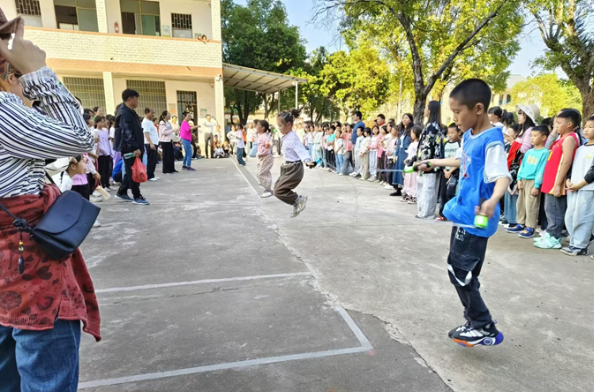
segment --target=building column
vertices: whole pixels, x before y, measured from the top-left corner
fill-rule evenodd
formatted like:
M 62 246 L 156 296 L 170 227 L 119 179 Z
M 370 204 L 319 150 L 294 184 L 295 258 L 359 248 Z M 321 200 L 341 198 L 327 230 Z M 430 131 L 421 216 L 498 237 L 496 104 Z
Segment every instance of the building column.
M 106 0 L 95 0 L 97 16 L 98 27 L 98 31 L 101 33 L 108 33 L 108 26 L 107 13 Z
M 113 76 L 111 72 L 103 72 L 104 93 L 105 95 L 105 114 L 111 114 L 116 115 L 115 110 L 116 107 L 114 95 L 113 80 Z
M 215 117 L 218 122 L 221 126 L 223 133 L 224 131 L 224 122 L 225 108 L 224 87 L 223 80 L 222 76 L 220 77 L 216 77 L 214 81 L 215 105 Z
M 212 40 L 218 41 L 222 41 L 221 27 L 220 4 L 220 0 L 214 0 L 210 2 L 211 8 L 211 16 L 212 36 Z

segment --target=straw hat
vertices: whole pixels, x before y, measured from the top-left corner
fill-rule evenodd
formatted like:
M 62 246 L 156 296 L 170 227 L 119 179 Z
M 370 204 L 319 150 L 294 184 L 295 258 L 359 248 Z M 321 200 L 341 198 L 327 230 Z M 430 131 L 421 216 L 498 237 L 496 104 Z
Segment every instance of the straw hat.
M 0 11 L 0 39 L 6 39 L 10 38 L 10 35 L 14 33 L 16 29 L 17 22 L 19 21 L 20 17 L 15 18 L 9 21 L 6 17 L 1 8 Z
M 534 124 L 538 124 L 538 119 L 540 116 L 540 111 L 539 107 L 534 104 L 529 105 L 525 105 L 519 104 L 516 108 L 526 114 L 527 117 L 531 119 Z

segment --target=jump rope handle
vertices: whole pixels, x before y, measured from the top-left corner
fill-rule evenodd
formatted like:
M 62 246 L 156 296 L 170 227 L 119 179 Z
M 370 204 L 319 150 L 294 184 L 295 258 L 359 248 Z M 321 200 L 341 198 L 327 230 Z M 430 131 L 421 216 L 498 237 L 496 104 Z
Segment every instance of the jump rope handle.
M 489 219 L 486 216 L 482 215 L 476 215 L 475 218 L 474 222 L 474 226 L 481 229 L 485 229 L 488 227 L 488 223 Z M 486 200 L 485 198 L 481 198 L 479 201 L 479 211 L 482 206 L 482 205 Z

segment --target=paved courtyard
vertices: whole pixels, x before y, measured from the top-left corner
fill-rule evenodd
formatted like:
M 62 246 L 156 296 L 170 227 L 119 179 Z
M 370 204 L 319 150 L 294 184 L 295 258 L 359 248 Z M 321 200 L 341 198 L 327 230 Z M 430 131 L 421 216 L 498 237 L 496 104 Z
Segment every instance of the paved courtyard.
M 460 306 L 445 269 L 450 225 L 414 220 L 414 207 L 390 198 L 380 186 L 334 175 L 319 169 L 309 170 L 299 190 L 309 196 L 308 208 L 296 219 L 288 218 L 292 208 L 274 199 L 260 200 L 254 175 L 256 162 L 250 159 L 246 168 L 238 168 L 230 159 L 193 161 L 196 172 L 162 177 L 161 182 L 142 184 L 142 192 L 153 205 L 145 207 L 110 201 L 102 203 L 101 228 L 95 229 L 82 248 L 98 291 L 102 315 L 102 342 L 96 343 L 85 335 L 81 352 L 81 391 L 284 391 L 363 392 L 396 391 L 410 392 L 471 391 L 591 391 L 594 384 L 593 324 L 594 262 L 589 258 L 571 258 L 554 251 L 537 251 L 530 242 L 500 231 L 490 243 L 482 290 L 507 339 L 500 347 L 465 349 L 448 340 L 445 333 L 463 320 Z M 272 174 L 278 176 L 278 159 Z

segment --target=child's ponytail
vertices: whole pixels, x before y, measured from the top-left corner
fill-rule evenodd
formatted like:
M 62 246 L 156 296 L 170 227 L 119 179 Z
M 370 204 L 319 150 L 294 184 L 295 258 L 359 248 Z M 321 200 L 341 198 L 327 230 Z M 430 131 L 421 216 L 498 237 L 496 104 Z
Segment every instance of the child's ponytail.
M 265 132 L 270 134 L 271 132 L 269 123 L 265 120 L 259 120 L 258 124 L 259 123 L 261 127 L 263 127 Z

